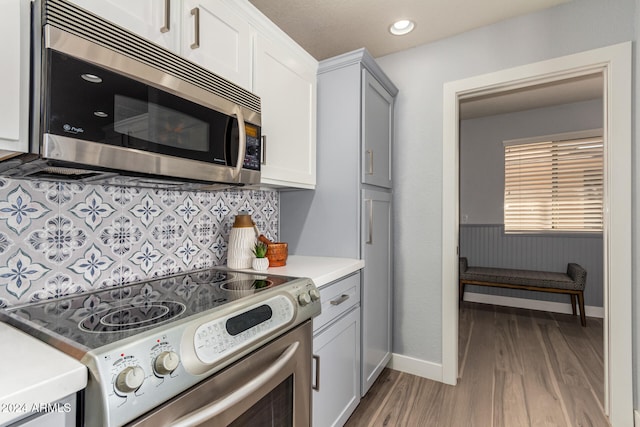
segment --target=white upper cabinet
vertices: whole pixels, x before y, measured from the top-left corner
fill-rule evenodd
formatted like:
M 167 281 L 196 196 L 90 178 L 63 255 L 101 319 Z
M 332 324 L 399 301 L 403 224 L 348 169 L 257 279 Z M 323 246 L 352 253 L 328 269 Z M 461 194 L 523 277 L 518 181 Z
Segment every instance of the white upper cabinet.
M 263 184 L 304 188 L 315 188 L 316 178 L 316 84 L 317 62 L 301 56 L 285 45 L 278 43 L 258 34 L 255 49 L 254 92 L 261 97 L 262 107 L 262 124 L 263 146 L 262 179 Z
M 222 1 L 218 0 L 183 0 L 182 11 L 182 40 L 181 55 L 190 60 L 247 89 L 251 90 L 252 28 L 246 19 L 241 17 Z
M 3 17 L 3 23 L 0 27 L 0 56 L 4 64 L 0 67 L 0 158 L 5 156 L 4 150 L 20 152 L 28 152 L 29 96 L 29 2 L 10 0 L 0 0 L 0 13 Z
M 180 48 L 180 6 L 181 0 L 99 0 L 72 0 L 72 2 L 83 8 L 149 40 L 177 53 Z
M 71 0 L 76 4 L 155 43 L 168 49 L 247 89 L 251 89 L 251 66 L 252 54 L 251 47 L 252 29 L 247 20 L 239 16 L 223 0 L 104 0 L 100 1 L 90 0 Z

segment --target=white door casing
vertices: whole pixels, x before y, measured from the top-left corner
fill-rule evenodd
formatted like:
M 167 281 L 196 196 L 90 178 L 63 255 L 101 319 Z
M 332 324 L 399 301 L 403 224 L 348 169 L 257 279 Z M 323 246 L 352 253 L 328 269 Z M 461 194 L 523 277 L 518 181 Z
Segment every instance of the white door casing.
M 444 84 L 443 113 L 443 147 L 442 282 L 442 379 L 446 384 L 456 384 L 458 372 L 458 249 L 459 215 L 459 100 L 586 75 L 603 74 L 604 85 L 605 187 L 604 214 L 604 285 L 605 409 L 613 427 L 633 426 L 633 419 L 631 273 L 631 206 L 632 184 L 631 166 L 632 46 L 631 41 L 619 44 L 561 57 Z

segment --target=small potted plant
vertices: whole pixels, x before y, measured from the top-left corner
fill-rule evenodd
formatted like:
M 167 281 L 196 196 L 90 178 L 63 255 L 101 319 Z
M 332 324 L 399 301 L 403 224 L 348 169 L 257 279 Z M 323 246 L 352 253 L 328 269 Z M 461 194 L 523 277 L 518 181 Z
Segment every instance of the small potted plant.
M 269 266 L 269 261 L 266 257 L 267 247 L 262 241 L 256 242 L 252 251 L 255 257 L 252 261 L 252 267 L 254 270 L 261 271 L 267 270 Z

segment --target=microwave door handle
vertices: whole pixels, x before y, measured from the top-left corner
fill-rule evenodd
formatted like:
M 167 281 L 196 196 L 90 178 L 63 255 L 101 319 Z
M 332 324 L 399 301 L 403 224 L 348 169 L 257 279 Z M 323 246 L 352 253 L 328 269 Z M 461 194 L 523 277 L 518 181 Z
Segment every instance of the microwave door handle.
M 247 383 L 236 390 L 202 408 L 184 416 L 169 424 L 173 427 L 189 427 L 198 426 L 218 415 L 237 404 L 247 399 L 284 369 L 287 364 L 291 362 L 297 352 L 300 342 L 296 341 L 288 346 L 286 350 L 269 366 Z
M 234 109 L 234 113 L 237 117 L 239 134 L 238 149 L 238 157 L 237 162 L 232 178 L 237 180 L 240 176 L 240 175 L 244 162 L 246 151 L 246 132 L 245 123 L 242 111 L 240 107 L 236 105 Z

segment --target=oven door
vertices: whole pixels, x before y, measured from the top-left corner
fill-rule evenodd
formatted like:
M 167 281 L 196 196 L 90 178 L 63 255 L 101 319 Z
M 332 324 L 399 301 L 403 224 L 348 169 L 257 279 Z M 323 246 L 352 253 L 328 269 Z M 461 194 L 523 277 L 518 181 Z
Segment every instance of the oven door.
M 309 427 L 311 422 L 311 386 L 312 332 L 311 321 L 308 321 L 257 350 L 244 358 L 129 424 L 129 426 L 177 426 L 181 427 L 194 426 L 220 426 Z

